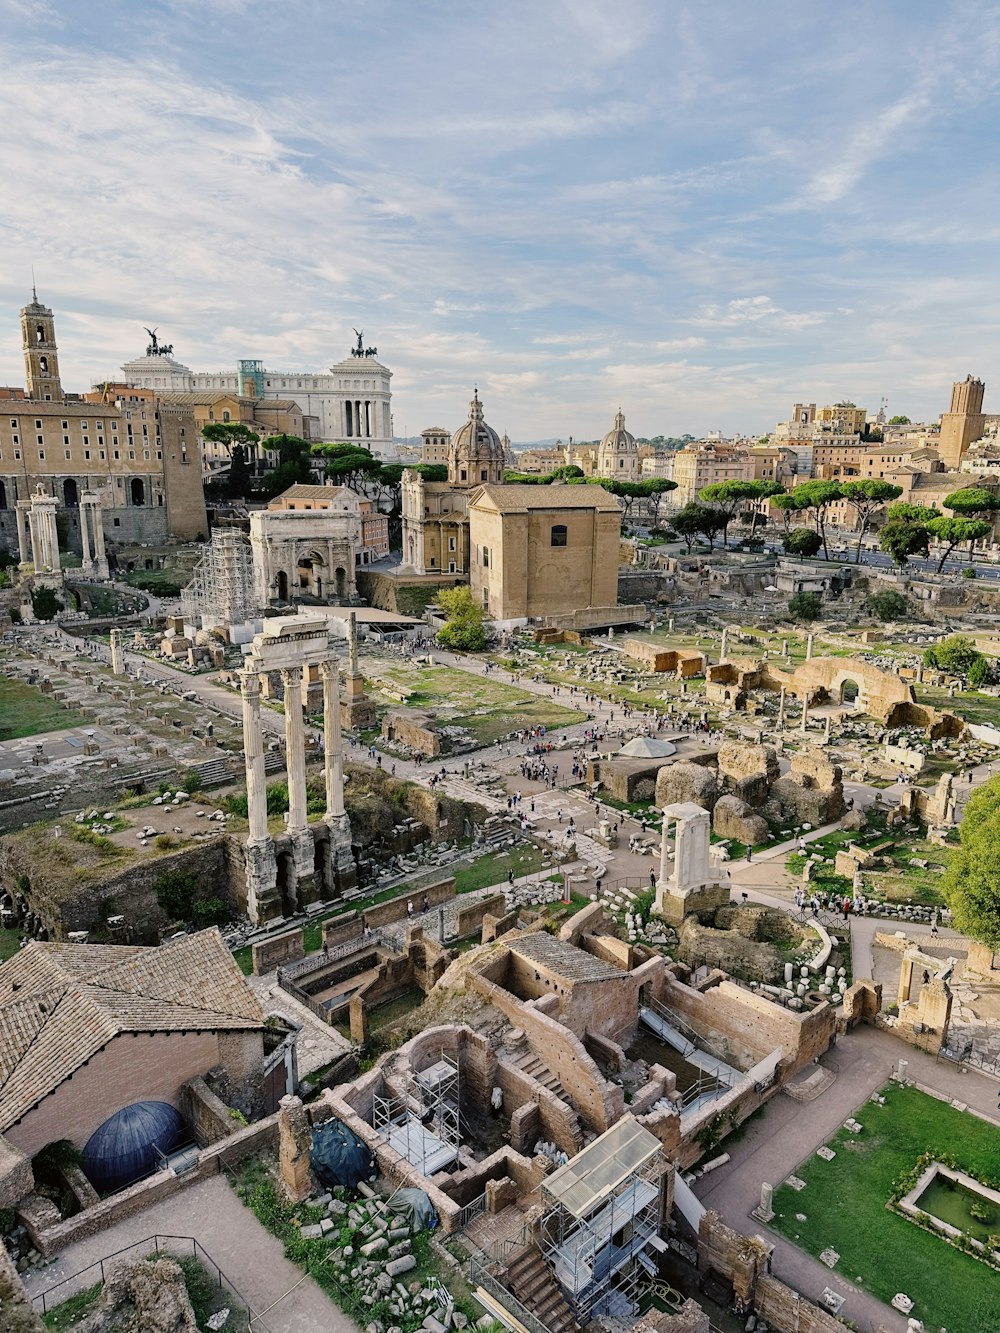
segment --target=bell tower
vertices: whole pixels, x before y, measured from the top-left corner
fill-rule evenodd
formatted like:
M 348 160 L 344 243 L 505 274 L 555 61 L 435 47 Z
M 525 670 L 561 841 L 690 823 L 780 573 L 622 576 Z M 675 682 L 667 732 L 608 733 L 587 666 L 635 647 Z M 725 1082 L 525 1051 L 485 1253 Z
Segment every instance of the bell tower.
M 33 287 L 33 301 L 21 309 L 20 314 L 26 371 L 26 391 L 29 399 L 40 401 L 61 401 L 63 397 L 59 373 L 57 346 L 55 336 L 53 312 L 38 301 L 37 294 Z

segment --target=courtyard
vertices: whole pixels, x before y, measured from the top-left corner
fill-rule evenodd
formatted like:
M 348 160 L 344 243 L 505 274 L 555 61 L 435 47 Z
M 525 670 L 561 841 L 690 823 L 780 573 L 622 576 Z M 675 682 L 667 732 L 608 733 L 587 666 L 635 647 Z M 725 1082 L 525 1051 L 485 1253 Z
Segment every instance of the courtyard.
M 794 1244 L 819 1259 L 850 1284 L 888 1304 L 901 1291 L 913 1301 L 913 1314 L 929 1328 L 947 1328 L 948 1333 L 983 1333 L 1000 1319 L 1000 1276 L 994 1268 L 888 1208 L 924 1154 L 956 1164 L 970 1176 L 987 1185 L 1000 1184 L 1000 1128 L 910 1086 L 890 1083 L 853 1113 L 860 1130 L 841 1127 L 824 1146 L 835 1155 L 826 1160 L 822 1148 L 804 1160 L 774 1193 L 772 1226 Z

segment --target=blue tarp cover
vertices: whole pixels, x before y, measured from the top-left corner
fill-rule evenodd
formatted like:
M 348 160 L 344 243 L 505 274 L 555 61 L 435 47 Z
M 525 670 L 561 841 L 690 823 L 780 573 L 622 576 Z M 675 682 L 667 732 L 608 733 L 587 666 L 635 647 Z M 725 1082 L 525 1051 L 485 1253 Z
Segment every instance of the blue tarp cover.
M 83 1170 L 98 1192 L 107 1193 L 121 1188 L 139 1179 L 157 1166 L 157 1149 L 167 1154 L 186 1138 L 183 1118 L 173 1105 L 157 1101 L 143 1101 L 126 1106 L 107 1119 L 88 1139 L 83 1152 Z
M 314 1130 L 310 1158 L 312 1169 L 323 1186 L 328 1189 L 341 1185 L 354 1189 L 360 1181 L 373 1181 L 377 1174 L 373 1155 L 364 1142 L 340 1121 L 331 1118 Z

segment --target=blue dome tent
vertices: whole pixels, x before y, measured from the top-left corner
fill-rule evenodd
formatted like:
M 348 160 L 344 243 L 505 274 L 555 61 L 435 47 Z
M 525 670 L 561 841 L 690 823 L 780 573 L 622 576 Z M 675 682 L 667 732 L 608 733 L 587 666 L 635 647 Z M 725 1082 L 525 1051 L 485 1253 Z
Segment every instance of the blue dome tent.
M 328 1189 L 338 1186 L 356 1187 L 359 1182 L 373 1180 L 377 1174 L 373 1156 L 365 1143 L 340 1121 L 332 1118 L 314 1129 L 310 1156 L 312 1169 L 323 1186 Z
M 83 1152 L 83 1170 L 99 1193 L 111 1192 L 132 1183 L 155 1169 L 158 1160 L 157 1151 L 168 1153 L 185 1139 L 186 1133 L 183 1118 L 173 1106 L 160 1101 L 143 1101 L 126 1106 L 108 1118 L 89 1138 Z

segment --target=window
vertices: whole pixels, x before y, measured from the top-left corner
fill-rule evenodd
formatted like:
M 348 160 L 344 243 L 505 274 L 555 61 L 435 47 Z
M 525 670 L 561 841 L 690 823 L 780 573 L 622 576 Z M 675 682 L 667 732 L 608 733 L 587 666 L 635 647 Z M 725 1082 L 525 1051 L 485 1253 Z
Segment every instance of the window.
M 41 430 L 43 425 L 42 419 L 35 419 L 35 426 L 36 430 Z
M 65 459 L 68 461 L 71 459 L 71 452 L 68 448 L 64 452 Z M 89 456 L 88 454 L 84 456 Z
M 467 480 L 467 473 L 466 469 L 462 469 L 460 474 L 460 478 L 463 482 Z
M 563 524 L 552 525 L 551 532 L 551 546 L 555 548 L 563 548 L 567 547 L 567 527 Z
M 484 546 L 482 549 L 482 564 L 484 568 L 489 568 L 489 552 L 488 548 Z
M 70 439 L 69 435 L 64 435 L 63 440 L 64 446 L 70 446 Z
M 44 461 L 45 456 L 43 448 L 39 448 L 38 453 L 38 458 L 40 461 Z
M 481 481 L 486 482 L 488 479 L 488 472 L 484 468 L 481 472 Z
M 68 420 L 63 420 L 61 424 L 63 431 L 67 431 L 69 428 L 69 424 Z
M 84 458 L 89 461 L 91 457 L 91 451 L 88 449 L 84 451 Z M 67 451 L 67 459 L 71 456 Z
M 36 442 L 38 446 L 42 446 L 44 443 L 44 438 L 43 434 L 38 434 L 36 437 Z
M 227 410 L 223 410 L 223 423 L 230 423 L 230 412 Z
M 448 549 L 451 553 L 456 550 L 456 539 L 453 535 L 448 538 Z
M 456 569 L 456 561 L 449 561 L 449 567 L 448 572 L 453 573 L 457 572 Z

